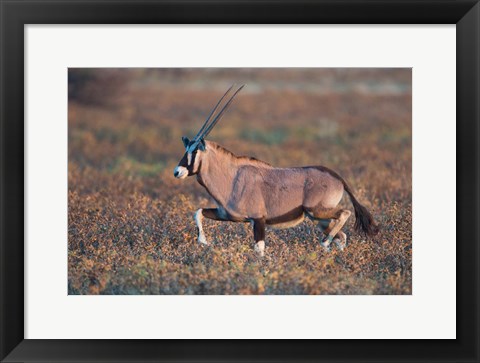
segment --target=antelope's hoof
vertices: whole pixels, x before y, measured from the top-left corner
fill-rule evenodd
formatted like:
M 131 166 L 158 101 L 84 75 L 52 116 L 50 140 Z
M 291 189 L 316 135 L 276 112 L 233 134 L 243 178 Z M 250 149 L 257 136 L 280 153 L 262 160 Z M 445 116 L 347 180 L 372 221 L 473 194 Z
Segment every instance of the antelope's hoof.
M 330 236 L 326 236 L 320 243 L 320 245 L 328 252 L 332 251 L 331 250 L 330 246 L 333 238 Z
M 339 250 L 342 251 L 345 249 L 346 245 L 346 241 L 343 241 L 339 238 L 335 238 L 333 241 L 336 245 Z
M 256 249 L 255 248 L 256 254 L 257 252 L 258 257 L 263 258 L 265 255 L 264 251 L 260 251 Z
M 206 239 L 204 235 L 202 234 L 200 235 L 199 235 L 197 240 L 198 242 L 199 243 L 205 245 L 209 245 L 209 244 Z
M 331 252 L 331 247 L 329 246 L 323 245 L 321 242 L 321 245 L 326 252 Z
M 347 236 L 344 232 L 340 231 L 334 239 L 333 242 L 335 242 L 335 243 L 340 251 L 343 251 L 347 245 Z

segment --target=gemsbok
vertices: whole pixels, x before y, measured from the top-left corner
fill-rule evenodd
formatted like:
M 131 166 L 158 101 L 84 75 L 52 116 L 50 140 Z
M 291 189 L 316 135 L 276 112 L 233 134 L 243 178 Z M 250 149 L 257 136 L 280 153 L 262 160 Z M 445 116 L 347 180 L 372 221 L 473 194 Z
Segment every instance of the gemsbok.
M 281 168 L 276 168 L 265 162 L 249 157 L 235 155 L 215 142 L 204 140 L 227 110 L 234 98 L 243 87 L 243 84 L 233 94 L 217 114 L 219 106 L 234 86 L 231 86 L 218 102 L 195 137 L 191 141 L 186 137 L 182 137 L 186 152 L 174 171 L 174 176 L 179 179 L 195 175 L 199 184 L 203 186 L 216 203 L 217 208 L 200 208 L 195 212 L 194 217 L 198 231 L 198 242 L 208 244 L 203 230 L 202 221 L 204 217 L 219 221 L 252 222 L 255 244 L 254 249 L 262 257 L 265 252 L 265 229 L 267 225 L 276 228 L 286 228 L 295 226 L 302 222 L 305 216 L 318 223 L 320 230 L 324 235 L 319 242 L 326 250 L 330 250 L 330 246 L 333 241 L 340 250 L 347 245 L 347 236 L 341 229 L 351 214 L 350 210 L 337 208 L 345 191 L 349 196 L 355 211 L 355 229 L 369 235 L 378 233 L 378 228 L 368 210 L 358 202 L 347 183 L 335 172 L 323 166 L 312 166 Z

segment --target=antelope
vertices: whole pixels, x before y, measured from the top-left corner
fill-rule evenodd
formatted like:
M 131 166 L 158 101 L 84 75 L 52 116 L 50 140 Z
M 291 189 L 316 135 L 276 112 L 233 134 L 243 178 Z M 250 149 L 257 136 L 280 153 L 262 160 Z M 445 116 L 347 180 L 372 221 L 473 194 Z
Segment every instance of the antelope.
M 199 184 L 203 186 L 216 203 L 217 208 L 200 208 L 193 214 L 198 232 L 198 242 L 207 245 L 202 223 L 204 218 L 220 221 L 253 222 L 254 249 L 261 258 L 265 254 L 265 226 L 276 228 L 287 228 L 296 226 L 307 217 L 317 223 L 322 235 L 319 244 L 329 252 L 333 241 L 341 251 L 347 246 L 347 235 L 341 230 L 351 213 L 350 209 L 337 209 L 345 191 L 349 196 L 355 211 L 355 229 L 368 235 L 375 235 L 379 231 L 372 216 L 366 208 L 358 202 L 346 181 L 334 171 L 323 166 L 312 166 L 281 168 L 274 167 L 267 163 L 250 157 L 238 156 L 216 143 L 205 139 L 224 114 L 237 94 L 245 85 L 240 86 L 217 113 L 219 106 L 235 85 L 232 85 L 218 102 L 195 137 L 191 141 L 183 135 L 182 139 L 186 152 L 174 170 L 174 178 L 183 179 L 195 175 Z

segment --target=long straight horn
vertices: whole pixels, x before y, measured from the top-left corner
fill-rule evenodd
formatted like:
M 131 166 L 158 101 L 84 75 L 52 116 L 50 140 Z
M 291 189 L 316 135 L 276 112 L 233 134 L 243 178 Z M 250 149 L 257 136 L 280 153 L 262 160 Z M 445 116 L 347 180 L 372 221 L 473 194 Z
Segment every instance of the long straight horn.
M 242 90 L 245 85 L 241 85 L 237 90 L 231 97 L 230 99 L 225 105 L 222 109 L 217 115 L 211 123 L 210 123 L 199 137 L 199 139 L 202 139 L 206 137 L 221 118 L 230 105 L 237 94 Z
M 198 140 L 200 135 L 201 135 L 204 130 L 209 122 L 211 118 L 216 111 L 223 100 L 232 89 L 233 88 L 235 84 L 233 84 L 225 93 L 220 99 L 210 113 L 205 122 L 193 140 Z

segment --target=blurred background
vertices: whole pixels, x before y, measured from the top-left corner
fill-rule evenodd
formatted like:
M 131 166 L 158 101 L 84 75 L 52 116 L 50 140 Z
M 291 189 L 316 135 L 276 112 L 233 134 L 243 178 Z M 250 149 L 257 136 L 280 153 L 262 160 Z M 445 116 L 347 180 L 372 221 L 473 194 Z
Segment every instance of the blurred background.
M 298 68 L 242 69 L 71 69 L 68 74 L 69 116 L 69 293 L 397 293 L 411 293 L 411 101 L 411 69 L 302 69 Z M 215 251 L 198 249 L 195 243 L 196 233 L 191 215 L 197 208 L 214 206 L 205 191 L 192 177 L 182 181 L 174 179 L 172 171 L 184 154 L 181 136 L 194 137 L 217 101 L 233 83 L 246 85 L 208 138 L 219 143 L 236 154 L 253 156 L 276 166 L 324 165 L 338 172 L 351 186 L 359 200 L 372 210 L 383 231 L 373 244 L 353 234 L 353 217 L 347 228 L 351 243 L 365 241 L 358 249 L 325 256 L 316 243 L 304 241 L 316 239 L 309 225 L 290 230 L 268 232 L 273 247 L 267 249 L 271 255 L 264 261 L 256 261 L 243 246 L 252 247 L 249 226 L 212 222 L 206 233 L 217 247 Z M 332 283 L 318 280 L 322 274 L 312 274 L 326 263 L 330 266 Z M 218 272 L 208 263 L 218 251 L 226 251 Z M 267 278 L 273 268 L 280 276 L 285 271 L 281 289 Z M 248 277 L 245 283 L 232 284 L 227 278 L 233 272 Z M 203 284 L 193 277 L 193 271 L 201 265 L 204 277 Z M 296 272 L 309 277 L 311 273 L 311 285 L 300 284 Z M 184 284 L 171 274 L 176 271 L 186 273 Z M 353 279 L 339 287 L 339 273 Z M 307 267 L 298 268 L 314 253 Z M 227 275 L 226 281 L 217 276 L 219 272 Z M 296 243 L 299 250 L 287 247 Z

